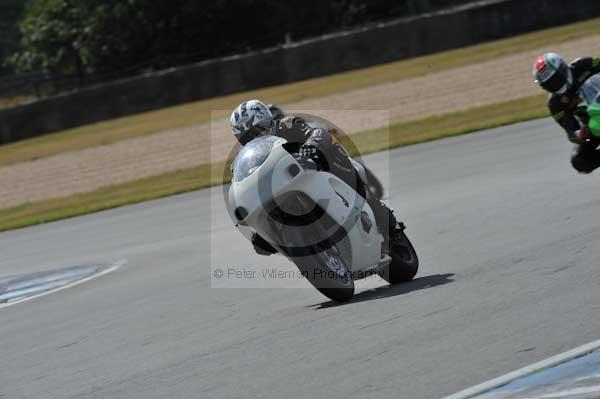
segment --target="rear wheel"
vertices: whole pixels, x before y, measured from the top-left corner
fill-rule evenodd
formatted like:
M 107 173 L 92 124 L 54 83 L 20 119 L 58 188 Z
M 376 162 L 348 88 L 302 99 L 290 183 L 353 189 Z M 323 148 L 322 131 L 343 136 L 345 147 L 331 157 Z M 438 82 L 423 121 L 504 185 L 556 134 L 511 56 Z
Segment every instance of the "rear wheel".
M 390 243 L 390 255 L 392 260 L 389 266 L 379 273 L 381 277 L 391 284 L 395 284 L 412 280 L 417 273 L 418 272 L 419 262 L 417 254 L 413 246 L 403 230 L 398 230 Z
M 384 195 L 384 190 L 383 186 L 379 180 L 369 169 L 365 167 L 365 171 L 367 178 L 367 183 L 368 189 L 373 197 L 377 199 L 382 199 Z

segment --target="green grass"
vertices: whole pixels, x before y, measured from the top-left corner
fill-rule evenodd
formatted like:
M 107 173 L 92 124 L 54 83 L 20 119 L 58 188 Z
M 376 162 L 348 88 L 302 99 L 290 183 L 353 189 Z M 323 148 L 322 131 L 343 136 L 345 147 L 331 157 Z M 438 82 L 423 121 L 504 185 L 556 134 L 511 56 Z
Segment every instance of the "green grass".
M 249 98 L 259 98 L 273 103 L 285 104 L 379 84 L 411 78 L 458 67 L 545 46 L 550 43 L 557 44 L 592 35 L 600 34 L 600 18 L 587 21 L 464 48 L 416 58 L 299 82 L 210 99 L 88 125 L 0 147 L 0 166 L 41 158 L 68 151 L 108 144 L 122 140 L 146 135 L 169 129 L 209 122 L 212 110 L 232 110 L 239 102 Z M 227 112 L 223 111 L 214 116 L 225 116 Z
M 197 167 L 172 172 L 157 176 L 117 185 L 103 188 L 93 192 L 73 195 L 66 197 L 19 205 L 19 206 L 0 210 L 0 231 L 4 231 L 17 228 L 64 219 L 75 216 L 87 214 L 126 205 L 199 189 L 222 183 L 225 163 L 213 165 L 201 165 Z
M 18 228 L 58 220 L 185 192 L 220 184 L 229 180 L 225 163 L 210 165 L 203 165 L 193 168 L 169 173 L 136 181 L 104 188 L 93 192 L 22 205 L 16 207 L 0 210 L 0 231 Z M 542 94 L 517 100 L 419 120 L 394 124 L 388 129 L 377 129 L 356 134 L 343 140 L 352 140 L 353 145 L 363 154 L 473 132 L 480 130 L 547 116 L 548 112 L 545 103 L 545 95 Z
M 389 129 L 377 129 L 359 133 L 345 138 L 342 142 L 348 147 L 356 147 L 362 155 L 387 149 L 400 147 L 478 131 L 528 120 L 537 119 L 550 116 L 546 104 L 547 94 L 541 94 L 520 99 L 443 115 L 430 117 L 424 119 L 393 124 Z M 351 139 L 352 146 L 344 142 Z

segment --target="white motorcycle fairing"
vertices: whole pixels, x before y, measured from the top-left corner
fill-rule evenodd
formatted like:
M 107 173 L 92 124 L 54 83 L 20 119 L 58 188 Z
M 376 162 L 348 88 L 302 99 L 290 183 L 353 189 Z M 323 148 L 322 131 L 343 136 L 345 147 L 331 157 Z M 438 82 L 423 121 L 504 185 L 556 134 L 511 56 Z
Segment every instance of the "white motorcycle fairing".
M 383 237 L 376 225 L 373 212 L 364 198 L 342 180 L 328 172 L 305 169 L 286 148 L 286 140 L 273 136 L 258 137 L 241 149 L 232 166 L 233 180 L 229 190 L 228 209 L 238 228 L 248 238 L 254 231 L 285 255 L 291 258 L 298 256 L 296 250 L 327 240 L 336 248 L 349 272 L 355 277 L 355 272 L 376 271 L 390 264 L 391 257 L 382 253 Z M 282 236 L 289 236 L 285 229 L 299 229 L 302 242 L 285 242 Z M 281 214 L 281 207 L 286 207 L 285 214 L 290 216 L 294 223 L 284 223 L 274 214 Z M 291 201 L 303 204 L 304 208 L 296 212 L 286 204 Z M 307 214 L 307 224 L 298 223 Z M 312 214 L 306 213 L 312 209 Z M 314 225 L 320 226 L 315 230 Z

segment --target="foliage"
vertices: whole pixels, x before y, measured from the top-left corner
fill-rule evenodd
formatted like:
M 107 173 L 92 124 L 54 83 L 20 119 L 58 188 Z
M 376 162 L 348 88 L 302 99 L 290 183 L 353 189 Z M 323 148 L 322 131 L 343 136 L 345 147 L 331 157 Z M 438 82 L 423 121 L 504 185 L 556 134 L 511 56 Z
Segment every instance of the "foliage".
M 2 61 L 13 52 L 17 50 L 19 39 L 19 32 L 17 22 L 24 8 L 25 0 L 0 0 L 0 32 L 3 32 L 0 36 L 0 75 L 6 74 L 11 72 L 13 69 Z
M 328 0 L 213 0 L 207 1 L 185 0 L 31 0 L 20 22 L 22 37 L 21 49 L 9 60 L 19 72 L 48 72 L 53 74 L 76 75 L 82 79 L 88 75 L 108 75 L 131 74 L 281 44 L 290 38 L 296 40 L 396 16 L 427 11 L 467 0 Z

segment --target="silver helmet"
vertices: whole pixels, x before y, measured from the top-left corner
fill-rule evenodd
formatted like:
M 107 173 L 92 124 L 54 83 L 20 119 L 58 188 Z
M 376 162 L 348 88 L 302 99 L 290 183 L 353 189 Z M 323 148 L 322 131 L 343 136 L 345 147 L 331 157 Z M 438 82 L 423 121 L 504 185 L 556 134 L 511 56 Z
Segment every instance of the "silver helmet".
M 267 105 L 258 100 L 251 100 L 241 103 L 233 112 L 230 119 L 232 133 L 243 146 L 257 137 L 267 133 L 273 125 L 273 117 Z

